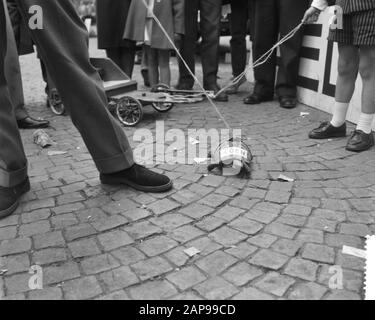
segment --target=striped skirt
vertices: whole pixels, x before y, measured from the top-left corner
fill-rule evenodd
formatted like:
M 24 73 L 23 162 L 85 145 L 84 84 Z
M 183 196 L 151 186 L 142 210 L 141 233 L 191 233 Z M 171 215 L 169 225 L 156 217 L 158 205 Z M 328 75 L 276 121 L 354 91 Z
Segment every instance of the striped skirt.
M 328 39 L 335 42 L 342 44 L 360 46 L 375 46 L 375 9 L 373 10 L 354 12 L 350 14 L 343 14 L 343 28 L 341 29 L 330 30 Z

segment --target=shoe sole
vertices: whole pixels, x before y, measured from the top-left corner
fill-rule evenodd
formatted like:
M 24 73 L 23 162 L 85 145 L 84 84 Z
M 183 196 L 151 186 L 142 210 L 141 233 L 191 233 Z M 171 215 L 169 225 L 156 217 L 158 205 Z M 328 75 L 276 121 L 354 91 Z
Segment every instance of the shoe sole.
M 139 191 L 150 193 L 160 193 L 165 192 L 171 190 L 173 186 L 173 182 L 171 181 L 167 184 L 160 186 L 144 186 L 136 184 L 128 180 L 124 179 L 122 179 L 117 181 L 113 178 L 109 179 L 105 179 L 104 177 L 101 181 L 102 184 L 111 185 L 126 185 L 130 187 Z
M 4 210 L 0 211 L 0 219 L 3 219 L 9 216 L 15 212 L 19 205 L 20 201 L 18 199 L 12 206 Z
M 23 129 L 25 130 L 30 129 L 28 130 L 39 129 L 43 129 L 48 128 L 50 127 L 49 123 L 48 125 L 39 125 L 34 127 L 30 127 L 18 126 L 19 129 Z
M 309 134 L 309 138 L 311 139 L 318 140 L 330 139 L 337 138 L 343 138 L 347 137 L 346 133 L 345 135 L 334 135 L 322 137 L 316 136 L 310 136 Z
M 262 100 L 258 102 L 244 102 L 246 101 L 242 102 L 247 105 L 256 105 L 268 102 L 271 102 L 275 100 L 273 99 L 269 99 L 265 100 Z
M 370 144 L 368 147 L 360 149 L 358 149 L 347 147 L 346 148 L 347 151 L 354 152 L 358 153 L 363 152 L 368 150 L 374 146 L 374 144 Z
M 28 181 L 23 187 L 20 191 L 20 196 L 15 203 L 8 208 L 4 210 L 0 211 L 0 219 L 6 218 L 7 217 L 14 213 L 17 209 L 20 203 L 20 200 L 21 196 L 30 191 L 30 182 Z

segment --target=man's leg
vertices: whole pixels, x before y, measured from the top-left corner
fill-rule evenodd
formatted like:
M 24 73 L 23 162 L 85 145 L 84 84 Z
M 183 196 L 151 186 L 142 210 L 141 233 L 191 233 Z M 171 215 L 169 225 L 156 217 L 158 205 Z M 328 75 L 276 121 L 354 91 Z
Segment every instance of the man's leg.
M 219 64 L 219 49 L 221 6 L 221 0 L 200 0 L 200 16 L 201 20 L 200 22 L 202 38 L 201 51 L 201 56 L 203 71 L 203 83 L 206 89 L 215 86 L 217 82 L 217 76 Z
M 203 71 L 203 84 L 205 89 L 212 91 L 216 94 L 221 90 L 217 83 L 217 77 L 219 65 L 220 32 L 220 23 L 222 8 L 222 0 L 200 0 L 200 15 L 201 19 L 200 23 L 202 36 L 201 52 L 201 56 Z M 227 93 L 223 92 L 215 96 L 216 101 L 224 102 L 228 101 Z
M 196 47 L 197 37 L 198 29 L 197 31 L 198 21 L 197 19 L 198 15 L 198 4 L 199 0 L 190 0 L 185 2 L 185 34 L 182 38 L 180 51 L 182 56 L 186 62 L 189 67 L 191 71 L 195 72 L 195 61 Z M 179 59 L 179 79 L 177 87 L 179 89 L 192 89 L 194 85 L 194 80 L 187 69 L 183 63 Z
M 292 108 L 296 106 L 297 85 L 299 68 L 300 54 L 302 46 L 303 34 L 303 30 L 300 30 L 295 36 L 280 46 L 281 60 L 277 77 L 276 92 L 281 102 L 281 106 L 287 108 Z M 279 28 L 281 37 L 285 36 L 301 22 L 305 12 L 308 8 L 310 3 L 309 0 L 301 0 L 297 1 L 291 0 L 277 0 L 279 8 Z
M 233 75 L 234 78 L 238 77 L 241 73 L 245 70 L 247 61 L 247 50 L 246 39 L 248 28 L 249 15 L 248 6 L 248 0 L 231 0 L 231 33 L 232 37 L 230 42 L 231 46 L 231 60 Z M 247 77 L 243 76 L 240 82 L 230 87 L 226 92 L 228 94 L 233 94 L 237 93 L 239 88 L 242 84 L 246 82 L 246 78 Z
M 4 73 L 4 64 L 7 44 L 6 33 L 5 7 L 3 1 L 0 1 L 0 43 L 2 44 L 0 47 L 0 219 L 12 213 L 17 208 L 18 200 L 22 193 L 28 191 L 29 187 L 27 176 L 27 162 L 23 148 L 21 138 L 18 130 L 13 107 L 10 98 Z M 21 191 L 19 186 L 22 186 Z
M 107 57 L 114 61 L 114 63 L 120 67 L 122 71 L 124 71 L 130 78 L 132 77 L 136 52 L 135 45 L 131 47 L 129 44 L 129 47 L 115 47 L 106 49 Z
M 125 135 L 119 123 L 112 117 L 107 109 L 108 102 L 99 76 L 89 61 L 88 50 L 88 35 L 70 0 L 16 0 L 26 21 L 29 19 L 29 7 L 35 5 L 40 6 L 43 10 L 43 29 L 31 30 L 32 37 L 38 48 L 39 53 L 68 110 L 73 122 L 81 134 L 100 172 L 105 173 L 120 171 L 128 168 L 133 165 L 132 151 Z
M 231 31 L 232 37 L 230 42 L 231 46 L 232 64 L 233 76 L 236 77 L 243 72 L 246 67 L 247 50 L 246 41 L 248 22 L 248 4 L 247 0 L 231 0 Z
M 8 84 L 8 88 L 15 111 L 16 119 L 20 120 L 24 119 L 28 117 L 27 111 L 25 109 L 23 87 L 17 47 L 10 19 L 7 11 L 7 9 L 5 13 L 6 19 L 7 47 L 7 50 L 5 58 L 5 75 Z
M 49 121 L 45 120 L 31 118 L 28 113 L 25 106 L 22 79 L 19 61 L 17 46 L 10 18 L 9 17 L 7 9 L 5 12 L 6 18 L 7 42 L 7 51 L 5 59 L 5 74 L 12 103 L 15 109 L 15 114 L 17 122 L 19 128 L 30 129 L 45 128 L 49 126 Z
M 253 15 L 254 19 L 253 50 L 253 56 L 254 62 L 265 53 L 277 42 L 279 32 L 278 25 L 278 13 L 277 0 L 255 0 L 253 7 L 254 11 Z M 247 104 L 256 104 L 273 99 L 276 70 L 276 53 L 274 53 L 270 59 L 265 63 L 254 69 L 255 86 L 253 93 L 243 101 Z

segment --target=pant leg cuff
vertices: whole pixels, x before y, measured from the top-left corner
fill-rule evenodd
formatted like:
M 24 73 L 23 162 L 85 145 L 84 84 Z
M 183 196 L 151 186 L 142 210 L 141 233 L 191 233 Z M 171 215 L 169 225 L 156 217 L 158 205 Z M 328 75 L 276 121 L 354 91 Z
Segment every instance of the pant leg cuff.
M 110 158 L 102 159 L 94 159 L 94 161 L 100 173 L 106 174 L 113 173 L 128 169 L 129 168 L 134 165 L 133 154 L 132 150 L 130 148 L 129 150 L 121 154 L 119 154 Z
M 20 184 L 25 181 L 25 180 L 28 176 L 27 171 L 27 165 L 23 168 L 15 171 L 10 172 L 0 168 L 0 186 L 7 188 L 11 188 L 16 186 Z

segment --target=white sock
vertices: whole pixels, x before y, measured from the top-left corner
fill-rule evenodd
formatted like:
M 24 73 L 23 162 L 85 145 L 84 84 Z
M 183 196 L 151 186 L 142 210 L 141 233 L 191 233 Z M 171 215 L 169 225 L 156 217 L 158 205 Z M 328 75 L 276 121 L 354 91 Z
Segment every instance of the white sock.
M 349 103 L 347 103 L 335 102 L 335 104 L 333 110 L 333 116 L 331 122 L 331 124 L 335 127 L 339 127 L 343 125 L 345 123 L 346 119 L 347 112 L 349 107 Z
M 368 114 L 361 112 L 361 113 L 357 126 L 356 130 L 360 130 L 367 134 L 371 133 L 372 131 L 372 125 L 375 115 L 375 114 Z

